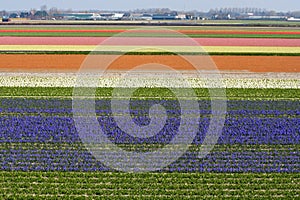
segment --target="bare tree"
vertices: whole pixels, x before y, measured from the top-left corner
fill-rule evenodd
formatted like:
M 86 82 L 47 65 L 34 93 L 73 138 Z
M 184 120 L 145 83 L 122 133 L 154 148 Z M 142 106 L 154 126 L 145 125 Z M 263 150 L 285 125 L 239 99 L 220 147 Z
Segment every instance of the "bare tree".
M 8 14 L 5 10 L 1 10 L 3 11 L 0 11 L 0 15 L 1 17 L 9 15 Z
M 53 16 L 54 14 L 58 14 L 59 12 L 58 8 L 54 7 L 53 7 L 49 9 L 49 12 L 48 12 L 50 16 Z
M 300 11 L 295 11 L 291 13 L 292 18 L 293 17 L 300 18 Z
M 47 11 L 47 5 L 42 5 L 40 9 L 42 11 Z

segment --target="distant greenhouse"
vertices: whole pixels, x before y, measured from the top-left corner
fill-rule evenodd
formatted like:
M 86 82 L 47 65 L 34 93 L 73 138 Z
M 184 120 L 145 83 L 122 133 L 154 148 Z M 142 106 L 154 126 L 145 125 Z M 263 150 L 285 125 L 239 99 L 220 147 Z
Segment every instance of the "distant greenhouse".
M 124 13 L 99 13 L 101 14 L 95 13 L 63 13 L 59 14 L 54 14 L 53 17 L 57 19 L 61 19 L 76 20 L 120 20 L 124 17 Z
M 157 14 L 153 14 L 152 19 L 155 20 L 176 20 L 178 19 L 178 15 L 177 12 L 173 12 L 171 13 Z
M 63 13 L 59 14 L 53 14 L 53 17 L 60 19 L 78 20 L 91 20 L 93 19 L 93 15 L 95 14 L 92 13 Z

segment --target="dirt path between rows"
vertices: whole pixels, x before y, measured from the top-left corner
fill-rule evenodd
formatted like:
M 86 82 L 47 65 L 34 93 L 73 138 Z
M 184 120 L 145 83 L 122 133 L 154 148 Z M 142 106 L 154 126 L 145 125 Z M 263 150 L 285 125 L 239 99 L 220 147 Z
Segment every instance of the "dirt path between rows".
M 75 72 L 79 69 L 83 62 L 87 57 L 87 55 L 23 55 L 19 54 L 15 55 L 8 55 L 4 54 L 0 56 L 0 71 L 5 72 L 17 72 L 15 71 L 23 72 Z M 300 56 L 219 56 L 211 56 L 218 69 L 224 71 L 238 71 L 261 72 L 285 72 L 300 73 Z M 180 56 L 165 55 L 161 56 L 153 55 L 126 55 L 121 57 L 113 55 L 93 55 L 95 56 L 90 56 L 88 60 L 93 68 L 105 68 L 104 63 L 107 63 L 112 60 L 115 61 L 110 65 L 109 69 L 114 70 L 128 70 L 136 66 L 151 63 L 157 63 L 169 66 L 177 70 L 194 70 L 194 67 Z M 203 70 L 210 70 L 208 57 L 202 56 L 186 56 L 186 58 L 190 59 L 199 64 Z M 147 70 L 152 70 L 150 65 Z

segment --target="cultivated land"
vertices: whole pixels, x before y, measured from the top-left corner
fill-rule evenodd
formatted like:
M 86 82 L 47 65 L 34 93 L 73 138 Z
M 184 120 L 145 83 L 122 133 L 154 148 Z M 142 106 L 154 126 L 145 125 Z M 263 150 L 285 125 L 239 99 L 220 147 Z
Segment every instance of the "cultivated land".
M 199 199 L 208 198 L 237 199 L 250 199 L 254 198 L 269 199 L 277 199 L 288 198 L 292 199 L 298 195 L 300 190 L 298 182 L 300 181 L 297 174 L 273 173 L 262 174 L 254 173 L 234 174 L 236 173 L 156 173 L 132 174 L 105 172 L 82 173 L 70 172 L 0 172 L 1 176 L 6 178 L 1 182 L 2 186 L 0 190 L 2 198 L 27 198 L 34 199 L 43 198 L 56 199 L 57 197 L 65 199 L 69 198 L 76 199 L 82 198 L 129 199 L 150 199 L 148 198 L 163 199 L 173 198 L 180 199 Z M 34 183 L 30 188 L 27 183 Z
M 73 119 L 72 100 L 74 81 L 77 71 L 87 57 L 95 56 L 95 61 L 104 61 L 119 57 L 109 67 L 110 73 L 95 91 L 95 110 L 99 124 L 113 142 L 128 151 L 150 151 L 162 147 L 172 139 L 174 132 L 180 125 L 180 106 L 174 93 L 164 88 L 138 88 L 131 100 L 132 118 L 138 125 L 148 125 L 148 108 L 155 103 L 161 103 L 166 109 L 168 119 L 164 128 L 154 137 L 147 139 L 138 139 L 123 133 L 114 122 L 110 109 L 110 102 L 113 89 L 112 84 L 120 75 L 135 66 L 153 62 L 171 66 L 189 77 L 194 68 L 178 55 L 167 55 L 159 51 L 135 52 L 130 55 L 120 55 L 124 44 L 115 46 L 119 52 L 111 51 L 106 55 L 102 52 L 96 55 L 90 55 L 90 47 L 104 41 L 107 37 L 135 27 L 78 25 L 74 26 L 15 26 L 9 25 L 0 27 L 0 116 L 0 197 L 5 199 L 42 198 L 66 198 L 145 199 L 190 198 L 195 199 L 204 198 L 251 199 L 255 198 L 268 199 L 298 199 L 300 191 L 299 185 L 300 161 L 299 113 L 300 101 L 299 87 L 300 59 L 298 49 L 300 42 L 300 29 L 283 27 L 230 27 L 228 22 L 216 22 L 226 23 L 227 27 L 168 27 L 192 37 L 207 50 L 226 83 L 226 93 L 227 105 L 224 126 L 217 144 L 208 156 L 201 159 L 196 157 L 208 127 L 211 115 L 210 93 L 207 88 L 194 87 L 199 105 L 200 122 L 199 131 L 188 151 L 177 161 L 157 172 L 139 173 L 123 173 L 115 171 L 94 158 L 83 145 L 75 128 Z M 147 74 L 153 77 L 165 72 L 157 72 L 149 67 L 135 77 L 137 83 Z M 184 55 L 191 59 L 196 58 L 199 63 L 207 61 L 207 55 Z M 297 26 L 298 23 L 273 22 L 270 26 Z M 149 33 L 143 41 L 150 46 L 155 37 L 149 38 Z M 203 63 L 204 73 L 216 73 L 208 70 Z M 184 96 L 186 88 L 178 88 Z M 257 22 L 248 21 L 249 26 Z M 167 41 L 168 37 L 156 42 Z M 73 45 L 71 49 L 64 45 Z
M 0 54 L 0 67 L 1 71 L 22 72 L 77 72 L 85 59 L 87 58 L 87 55 L 48 55 Z M 260 72 L 291 72 L 300 73 L 300 56 L 210 56 L 219 70 L 224 71 L 237 71 Z M 114 55 L 90 55 L 88 59 L 103 60 L 101 61 L 110 60 L 115 57 L 119 58 L 109 65 L 109 70 L 128 70 L 135 66 L 141 65 L 142 64 L 155 62 L 169 66 L 171 65 L 175 70 L 194 70 L 194 67 L 180 56 L 173 55 L 121 55 L 117 57 Z M 201 64 L 201 62 L 207 62 L 207 57 L 202 57 L 186 56 L 187 58 L 192 59 L 194 58 L 195 62 Z M 97 69 L 102 69 L 103 65 L 99 63 L 94 67 Z M 203 64 L 203 70 L 208 70 L 212 69 Z
M 3 45 L 98 45 L 108 39 L 108 37 L 29 37 L 13 37 L 11 36 L 7 37 L 3 36 L 5 37 L 0 37 L 0 44 Z M 266 38 L 268 39 L 256 38 L 194 38 L 193 40 L 201 46 L 255 46 L 286 47 L 299 47 L 300 43 L 298 39 L 280 39 L 276 38 L 274 39 Z M 184 42 L 182 38 L 174 39 L 176 38 L 156 38 L 134 38 L 135 42 L 136 42 L 140 45 L 144 43 L 149 45 L 155 43 L 157 39 L 160 44 L 169 45 L 175 45 L 181 41 Z

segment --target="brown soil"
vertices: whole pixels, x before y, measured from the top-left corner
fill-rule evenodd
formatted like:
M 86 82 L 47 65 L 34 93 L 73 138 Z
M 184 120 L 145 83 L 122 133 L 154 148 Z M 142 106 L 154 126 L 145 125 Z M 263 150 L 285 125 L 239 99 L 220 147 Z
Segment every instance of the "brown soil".
M 165 55 L 161 56 L 153 55 L 126 55 L 122 56 L 108 55 L 94 55 L 92 56 L 82 55 L 10 55 L 2 54 L 0 57 L 0 71 L 10 72 L 14 72 L 18 71 L 23 72 L 66 72 L 64 71 L 72 72 L 76 72 L 86 59 L 85 64 L 90 67 L 99 69 L 100 68 L 105 69 L 105 67 L 109 65 L 109 69 L 114 70 L 128 70 L 136 66 L 152 63 L 157 63 L 169 66 L 176 70 L 194 70 L 195 68 L 188 62 L 180 56 L 175 56 Z M 300 72 L 300 56 L 220 56 L 210 56 L 219 70 L 224 71 L 238 71 L 261 72 Z M 208 56 L 186 56 L 189 61 L 203 70 L 210 70 L 211 63 Z M 148 65 L 148 70 L 152 70 L 152 66 Z

